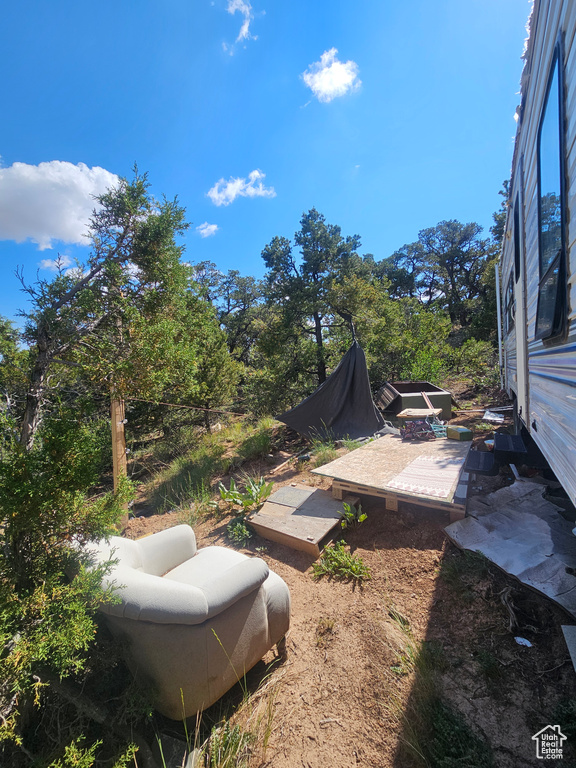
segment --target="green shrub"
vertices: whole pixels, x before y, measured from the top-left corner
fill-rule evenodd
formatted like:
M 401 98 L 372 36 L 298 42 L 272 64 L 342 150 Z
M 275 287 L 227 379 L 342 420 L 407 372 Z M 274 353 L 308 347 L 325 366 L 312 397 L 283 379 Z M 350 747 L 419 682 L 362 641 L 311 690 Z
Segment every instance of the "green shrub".
M 214 475 L 225 470 L 228 465 L 223 457 L 226 447 L 213 434 L 205 438 L 195 449 L 178 458 L 160 475 L 153 492 L 152 503 L 161 511 L 176 508 L 186 503 L 195 497 L 203 487 L 209 487 Z
M 497 386 L 499 382 L 498 356 L 497 350 L 491 342 L 481 341 L 471 338 L 456 348 L 452 348 L 450 354 L 450 362 L 453 374 L 463 374 L 478 388 L 487 388 Z
M 363 445 L 363 441 L 355 440 L 348 438 L 343 438 L 342 443 L 348 452 L 352 452 L 351 451 L 355 450 Z
M 431 731 L 430 738 L 426 744 L 425 753 L 430 765 L 439 768 L 493 768 L 494 762 L 491 750 L 488 744 L 473 732 L 462 716 L 445 702 L 437 699 L 431 706 Z
M 199 519 L 205 518 L 218 512 L 218 503 L 212 499 L 211 489 L 203 481 L 199 487 L 195 488 L 190 499 L 187 504 L 183 505 L 179 513 L 179 521 L 192 527 L 197 523 Z
M 101 589 L 102 569 L 86 569 L 82 546 L 115 530 L 114 525 L 124 513 L 123 506 L 133 494 L 130 483 L 125 479 L 117 493 L 87 498 L 87 492 L 99 476 L 103 452 L 102 435 L 90 422 L 78 423 L 76 415 L 61 411 L 44 422 L 33 449 L 27 452 L 15 446 L 0 463 L 0 645 L 4 650 L 0 658 L 0 710 L 3 714 L 0 730 L 0 740 L 19 741 L 18 724 L 21 707 L 26 708 L 29 701 L 41 702 L 41 694 L 50 680 L 77 675 L 85 669 L 96 632 L 95 615 L 98 605 L 113 598 Z M 68 575 L 73 572 L 78 574 L 71 580 Z
M 445 353 L 449 347 L 437 345 L 430 346 L 426 345 L 425 347 L 418 347 L 406 352 L 406 359 L 400 371 L 400 379 L 405 380 L 438 382 L 446 374 L 447 364 Z
M 161 511 L 177 508 L 192 502 L 202 493 L 202 489 L 210 487 L 215 477 L 229 471 L 231 467 L 238 466 L 247 460 L 268 453 L 271 448 L 272 434 L 275 423 L 272 418 L 259 419 L 254 427 L 243 421 L 239 421 L 211 434 L 201 434 L 186 427 L 176 434 L 156 443 L 153 451 L 155 456 L 164 460 L 173 459 L 169 466 L 157 473 L 151 484 L 150 492 L 152 505 Z M 225 500 L 234 504 L 239 503 L 230 498 Z M 180 446 L 179 439 L 181 433 L 184 441 Z
M 248 436 L 238 445 L 238 454 L 241 459 L 246 460 L 262 457 L 270 452 L 272 445 L 272 440 L 271 429 L 266 426 L 257 426 L 254 434 Z

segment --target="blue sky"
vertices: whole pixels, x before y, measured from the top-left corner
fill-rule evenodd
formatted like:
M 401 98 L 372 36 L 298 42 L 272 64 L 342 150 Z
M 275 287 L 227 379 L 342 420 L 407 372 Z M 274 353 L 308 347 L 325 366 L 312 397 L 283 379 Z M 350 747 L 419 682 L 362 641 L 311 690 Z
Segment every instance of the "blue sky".
M 416 241 L 419 230 L 450 218 L 481 223 L 487 230 L 500 203 L 499 189 L 510 171 L 523 49 L 530 6 L 528 0 L 357 0 L 304 2 L 300 0 L 101 0 L 97 3 L 26 0 L 5 5 L 0 32 L 3 116 L 0 125 L 0 314 L 12 318 L 27 301 L 13 272 L 20 264 L 28 281 L 51 277 L 51 263 L 59 254 L 67 261 L 85 254 L 82 237 L 93 199 L 119 176 L 129 176 L 134 163 L 148 173 L 154 195 L 180 198 L 192 225 L 185 238 L 187 261 L 213 260 L 221 270 L 238 269 L 243 274 L 263 275 L 262 249 L 276 234 L 292 238 L 303 212 L 315 207 L 345 235 L 360 234 L 363 252 L 384 259 L 405 243 Z

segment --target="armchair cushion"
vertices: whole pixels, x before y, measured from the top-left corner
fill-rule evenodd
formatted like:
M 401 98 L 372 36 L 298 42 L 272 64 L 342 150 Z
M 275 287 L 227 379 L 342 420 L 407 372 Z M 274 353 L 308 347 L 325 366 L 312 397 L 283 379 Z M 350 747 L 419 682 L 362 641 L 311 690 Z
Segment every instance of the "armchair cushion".
M 268 576 L 269 572 L 268 566 L 263 560 L 256 558 L 247 558 L 231 564 L 227 569 L 221 571 L 211 567 L 214 563 L 214 557 L 207 557 L 205 549 L 192 559 L 165 575 L 165 580 L 182 583 L 192 583 L 201 591 L 205 598 L 207 606 L 207 613 L 206 618 L 211 618 L 225 610 L 238 600 L 254 591 L 258 590 Z M 198 574 L 199 566 L 203 566 L 202 573 Z

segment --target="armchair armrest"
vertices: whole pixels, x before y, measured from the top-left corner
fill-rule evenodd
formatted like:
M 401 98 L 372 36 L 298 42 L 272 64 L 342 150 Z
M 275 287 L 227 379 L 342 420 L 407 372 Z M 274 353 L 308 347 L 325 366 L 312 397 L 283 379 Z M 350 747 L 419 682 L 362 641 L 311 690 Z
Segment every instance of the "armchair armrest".
M 118 566 L 105 579 L 106 584 L 117 592 L 120 602 L 102 605 L 102 610 L 109 615 L 130 619 L 162 624 L 172 624 L 191 625 L 200 624 L 225 610 L 246 595 L 258 589 L 268 576 L 269 570 L 266 562 L 257 558 L 249 558 L 233 566 L 214 578 L 209 585 L 200 588 L 193 585 L 157 576 L 127 567 Z
M 243 597 L 258 589 L 269 575 L 269 569 L 266 563 L 258 558 L 247 558 L 216 576 L 209 584 L 201 587 L 206 600 L 208 613 L 206 618 L 211 618 L 225 610 Z
M 207 601 L 201 589 L 191 585 L 167 580 L 160 577 L 120 565 L 105 576 L 104 585 L 112 590 L 119 599 L 117 603 L 106 603 L 100 607 L 104 613 L 117 617 L 163 624 L 199 624 L 206 620 L 208 613 Z

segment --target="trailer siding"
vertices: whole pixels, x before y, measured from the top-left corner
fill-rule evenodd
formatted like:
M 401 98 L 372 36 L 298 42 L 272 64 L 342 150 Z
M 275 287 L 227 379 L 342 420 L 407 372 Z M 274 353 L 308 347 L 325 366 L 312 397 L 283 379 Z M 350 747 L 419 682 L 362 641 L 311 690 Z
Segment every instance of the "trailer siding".
M 521 253 L 523 273 L 515 288 L 516 322 L 513 331 L 504 336 L 505 383 L 509 394 L 520 401 L 522 391 L 526 391 L 527 412 L 520 415 L 522 420 L 571 498 L 576 504 L 576 57 L 576 4 L 571 0 L 535 0 L 525 67 L 522 80 L 522 109 L 516 137 L 510 193 L 511 207 L 519 192 L 523 202 L 521 217 L 524 238 Z M 548 80 L 559 34 L 563 44 L 564 99 L 565 113 L 564 135 L 565 145 L 564 170 L 565 174 L 567 283 L 568 305 L 567 333 L 562 340 L 535 340 L 539 285 L 538 196 L 538 132 L 546 97 Z M 514 267 L 514 225 L 513 211 L 509 209 L 501 261 L 501 292 L 504 300 L 508 276 Z M 522 344 L 527 350 L 527 369 L 525 373 L 519 363 Z M 522 301 L 524 311 L 518 310 Z

